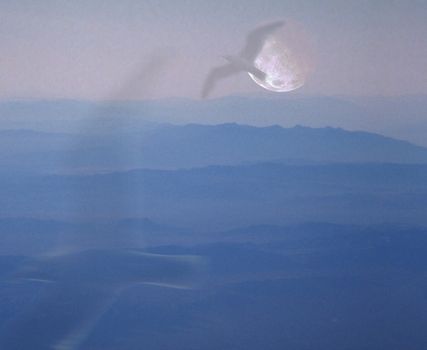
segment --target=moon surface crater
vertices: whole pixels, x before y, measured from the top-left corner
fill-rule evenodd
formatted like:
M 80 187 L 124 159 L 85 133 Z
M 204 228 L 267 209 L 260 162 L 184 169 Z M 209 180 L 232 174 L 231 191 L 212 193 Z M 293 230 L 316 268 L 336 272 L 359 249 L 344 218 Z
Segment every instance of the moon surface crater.
M 288 92 L 300 88 L 305 84 L 307 77 L 312 70 L 312 62 L 311 64 L 312 55 L 306 35 L 296 24 L 291 23 L 278 30 L 273 33 L 266 39 L 262 48 L 254 60 L 253 65 L 258 69 L 265 73 L 265 78 L 261 79 L 253 74 L 249 72 L 249 76 L 260 86 L 268 90 L 278 92 Z

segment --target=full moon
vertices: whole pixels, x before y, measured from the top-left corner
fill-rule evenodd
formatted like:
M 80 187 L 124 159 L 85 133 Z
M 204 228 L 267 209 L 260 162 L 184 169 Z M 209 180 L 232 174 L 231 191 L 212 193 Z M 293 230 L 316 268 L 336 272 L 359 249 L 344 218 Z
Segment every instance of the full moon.
M 266 39 L 262 48 L 253 62 L 254 66 L 266 74 L 266 78 L 262 80 L 250 73 L 248 73 L 253 80 L 260 86 L 268 90 L 278 92 L 288 92 L 302 87 L 305 83 L 307 78 L 313 69 L 313 61 L 311 45 L 305 32 L 299 24 L 293 21 L 287 21 L 283 27 L 274 32 Z

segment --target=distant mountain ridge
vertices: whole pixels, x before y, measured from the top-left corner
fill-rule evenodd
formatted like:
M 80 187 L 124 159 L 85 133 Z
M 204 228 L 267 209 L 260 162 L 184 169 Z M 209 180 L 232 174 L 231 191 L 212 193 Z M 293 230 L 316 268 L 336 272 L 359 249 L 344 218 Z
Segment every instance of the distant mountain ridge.
M 215 164 L 229 165 L 239 163 L 265 161 L 277 161 L 297 159 L 318 162 L 385 162 L 408 163 L 427 163 L 427 148 L 414 145 L 408 142 L 394 139 L 371 133 L 350 131 L 338 128 L 314 128 L 299 126 L 291 128 L 284 128 L 277 125 L 266 127 L 256 127 L 231 123 L 210 126 L 193 124 L 182 126 L 168 126 L 155 129 L 142 140 L 142 148 L 145 152 L 146 161 L 152 163 L 151 167 L 156 167 L 156 161 L 179 167 L 205 166 Z M 162 163 L 157 166 L 163 167 Z
M 4 171 L 8 169 L 23 169 L 27 171 L 41 173 L 73 173 L 82 171 L 86 173 L 119 171 L 137 168 L 168 169 L 203 167 L 213 165 L 232 165 L 271 162 L 360 163 L 374 162 L 379 163 L 427 163 L 427 148 L 376 134 L 364 132 L 347 131 L 339 128 L 314 128 L 299 126 L 284 128 L 280 126 L 258 127 L 230 123 L 215 125 L 190 124 L 182 126 L 165 124 L 140 130 L 119 130 L 115 133 L 101 134 L 73 134 L 50 133 L 25 130 L 0 130 L 0 160 Z
M 354 163 L 295 165 L 288 165 L 273 163 L 260 163 L 251 165 L 229 166 L 212 166 L 203 168 L 180 170 L 151 170 L 143 169 L 92 175 L 71 175 L 39 176 L 22 180 L 16 177 L 9 179 L 1 177 L 3 185 L 0 189 L 0 203 L 3 217 L 24 217 L 35 218 L 46 217 L 51 219 L 68 221 L 79 218 L 83 221 L 95 219 L 110 220 L 145 217 L 168 226 L 194 228 L 200 232 L 208 230 L 263 224 L 279 225 L 295 222 L 319 221 L 350 224 L 366 224 L 397 223 L 417 225 L 427 225 L 427 165 L 402 164 Z M 147 222 L 139 223 L 125 222 L 127 228 L 133 227 L 137 232 L 139 227 L 154 229 Z
M 235 122 L 258 126 L 277 124 L 288 128 L 300 124 L 318 128 L 329 126 L 341 127 L 347 130 L 364 130 L 410 141 L 427 147 L 427 99 L 425 95 L 391 96 L 363 96 L 359 97 L 341 96 L 312 96 L 293 94 L 280 94 L 264 96 L 229 96 L 216 99 L 198 100 L 175 98 L 155 100 L 127 101 L 44 100 L 12 101 L 0 101 L 0 129 L 28 128 L 47 131 L 76 132 L 90 125 L 95 125 L 97 129 L 112 129 L 110 123 L 113 119 L 124 127 L 131 125 L 134 130 L 155 123 L 171 123 L 183 125 L 191 123 L 212 124 L 219 124 L 227 122 Z

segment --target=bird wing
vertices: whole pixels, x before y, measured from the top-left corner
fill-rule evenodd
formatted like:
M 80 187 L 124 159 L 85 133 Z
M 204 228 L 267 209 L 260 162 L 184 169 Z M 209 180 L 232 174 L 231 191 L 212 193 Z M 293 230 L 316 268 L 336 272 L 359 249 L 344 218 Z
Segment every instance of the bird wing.
M 209 73 L 204 83 L 201 94 L 201 97 L 204 98 L 208 97 L 208 96 L 213 89 L 218 80 L 222 79 L 237 73 L 241 71 L 236 67 L 236 66 L 228 62 L 227 64 L 213 68 Z
M 274 21 L 258 27 L 253 30 L 248 34 L 246 39 L 246 43 L 240 54 L 240 56 L 252 63 L 262 48 L 264 43 L 267 36 L 285 24 L 286 23 L 282 20 L 279 21 Z

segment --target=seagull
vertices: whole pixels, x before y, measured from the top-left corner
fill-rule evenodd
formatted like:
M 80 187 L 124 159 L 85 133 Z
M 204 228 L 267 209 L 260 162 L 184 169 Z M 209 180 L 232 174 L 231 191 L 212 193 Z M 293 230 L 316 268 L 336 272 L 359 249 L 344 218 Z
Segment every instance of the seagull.
M 201 98 L 207 98 L 217 82 L 219 80 L 241 72 L 249 72 L 259 79 L 264 80 L 267 75 L 259 69 L 255 67 L 253 63 L 261 50 L 268 35 L 284 25 L 284 20 L 278 20 L 258 27 L 251 31 L 247 36 L 245 45 L 238 55 L 226 55 L 222 57 L 228 62 L 223 65 L 213 68 L 209 73 L 204 83 L 201 94 Z

